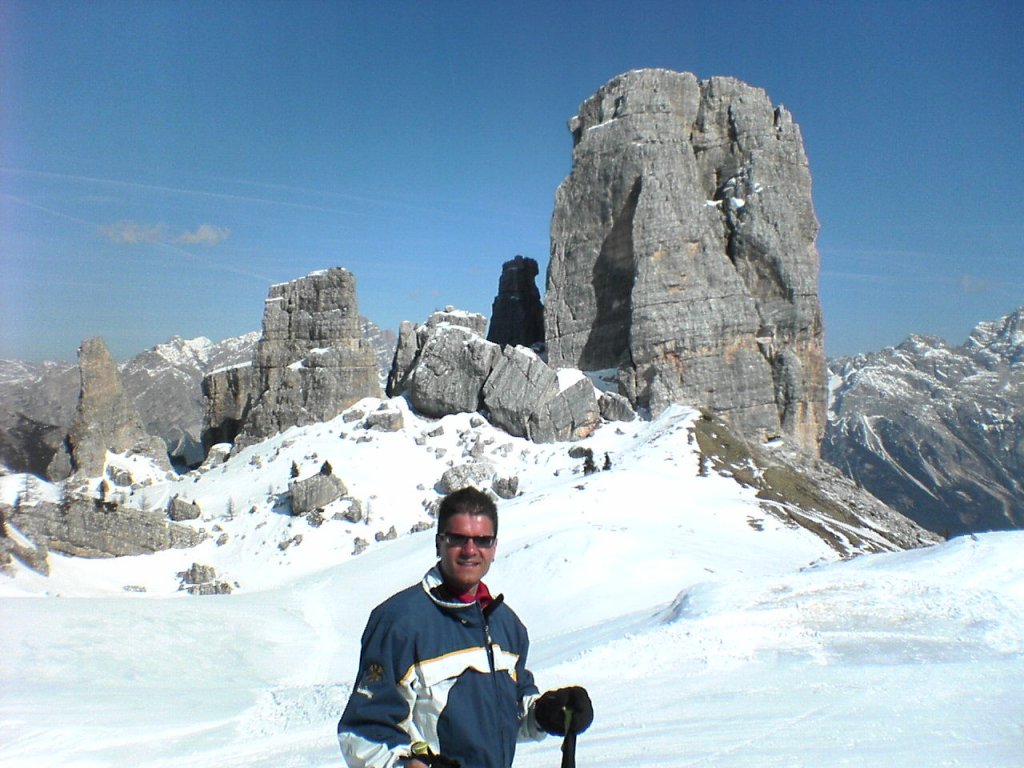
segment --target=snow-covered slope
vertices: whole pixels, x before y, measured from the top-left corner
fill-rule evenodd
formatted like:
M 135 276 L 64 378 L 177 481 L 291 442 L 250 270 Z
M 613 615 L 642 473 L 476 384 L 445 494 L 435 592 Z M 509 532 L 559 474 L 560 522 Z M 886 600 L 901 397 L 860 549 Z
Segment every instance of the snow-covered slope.
M 1024 710 L 1024 571 L 1018 559 L 1024 533 L 989 534 L 916 551 L 862 556 L 844 562 L 823 539 L 764 511 L 752 490 L 703 467 L 691 429 L 694 414 L 673 408 L 653 423 L 606 424 L 586 442 L 598 458 L 608 453 L 610 468 L 585 476 L 565 445 L 540 446 L 506 436 L 467 414 L 427 423 L 406 412 L 406 430 L 390 433 L 363 430 L 345 419 L 292 431 L 242 452 L 220 467 L 136 492 L 134 503 L 158 505 L 174 493 L 199 501 L 210 539 L 198 549 L 142 557 L 87 561 L 53 556 L 49 579 L 25 570 L 0 581 L 0 764 L 15 766 L 337 766 L 334 727 L 356 671 L 359 636 L 371 606 L 420 577 L 433 560 L 432 532 L 406 533 L 429 518 L 424 506 L 444 470 L 476 456 L 519 478 L 521 495 L 500 504 L 499 554 L 487 582 L 505 595 L 532 631 L 531 665 L 542 688 L 580 682 L 592 692 L 598 719 L 578 743 L 580 766 L 826 766 L 1015 765 L 1024 760 L 1019 714 Z M 289 514 L 281 498 L 294 460 L 305 477 L 327 459 L 370 515 L 363 523 L 334 519 L 329 507 L 319 528 Z M 228 596 L 188 597 L 176 574 L 196 561 L 211 565 L 236 588 Z M 550 740 L 521 748 L 517 768 L 552 765 L 559 760 L 558 743 Z M 372 542 L 366 552 L 352 555 L 357 537 Z M 5 500 L 18 478 L 0 478 Z M 393 526 L 401 534 L 394 540 L 374 541 Z

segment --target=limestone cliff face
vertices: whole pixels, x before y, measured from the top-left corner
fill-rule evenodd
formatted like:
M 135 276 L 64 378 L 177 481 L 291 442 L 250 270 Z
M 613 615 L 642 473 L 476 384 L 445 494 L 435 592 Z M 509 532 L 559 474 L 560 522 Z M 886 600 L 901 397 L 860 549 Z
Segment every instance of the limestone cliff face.
M 825 425 L 825 366 L 815 238 L 818 227 L 811 200 L 811 180 L 799 130 L 786 109 L 773 106 L 764 91 L 727 77 L 699 81 L 693 74 L 641 69 L 616 77 L 583 103 L 570 125 L 574 143 L 572 173 L 558 188 L 551 228 L 551 251 L 545 299 L 545 334 L 550 365 L 588 370 L 618 368 L 621 391 L 635 404 L 657 414 L 672 402 L 700 405 L 719 413 L 746 434 L 761 438 L 784 434 L 815 454 Z
M 52 480 L 62 480 L 74 474 L 84 477 L 96 477 L 103 473 L 107 450 L 117 453 L 133 452 L 148 455 L 167 471 L 171 470 L 164 441 L 146 433 L 138 412 L 123 387 L 118 367 L 102 339 L 97 337 L 84 340 L 79 350 L 80 393 L 75 417 L 64 444 L 51 461 L 47 472 Z
M 257 346 L 252 371 L 252 406 L 245 415 L 240 444 L 246 444 L 265 438 L 290 427 L 329 420 L 363 397 L 379 397 L 381 393 L 374 348 L 365 340 L 357 307 L 354 275 L 345 269 L 335 268 L 314 273 L 291 282 L 272 286 L 265 304 L 262 336 Z M 225 401 L 233 409 L 247 396 L 242 382 L 238 380 Z
M 244 423 L 256 394 L 252 363 L 213 371 L 204 377 L 201 383 L 201 390 L 204 400 L 204 427 L 201 437 L 205 456 L 214 444 L 234 441 Z

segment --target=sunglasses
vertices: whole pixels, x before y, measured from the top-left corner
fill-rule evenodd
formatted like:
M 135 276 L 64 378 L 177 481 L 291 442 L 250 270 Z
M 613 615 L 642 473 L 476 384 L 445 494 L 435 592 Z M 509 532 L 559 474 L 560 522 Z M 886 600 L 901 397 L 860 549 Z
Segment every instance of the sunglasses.
M 448 547 L 455 548 L 459 548 L 464 547 L 471 539 L 477 548 L 484 549 L 489 549 L 495 546 L 496 540 L 496 536 L 492 535 L 476 536 L 468 536 L 463 534 L 453 533 L 443 533 L 438 535 L 438 539 L 444 542 Z

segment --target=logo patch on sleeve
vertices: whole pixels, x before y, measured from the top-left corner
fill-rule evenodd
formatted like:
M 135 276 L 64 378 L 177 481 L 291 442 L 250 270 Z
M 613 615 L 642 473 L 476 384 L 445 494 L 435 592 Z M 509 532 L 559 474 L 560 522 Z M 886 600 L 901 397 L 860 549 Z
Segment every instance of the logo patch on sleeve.
M 382 665 L 376 662 L 371 662 L 366 665 L 359 682 L 363 685 L 373 685 L 381 683 L 384 678 L 384 669 Z

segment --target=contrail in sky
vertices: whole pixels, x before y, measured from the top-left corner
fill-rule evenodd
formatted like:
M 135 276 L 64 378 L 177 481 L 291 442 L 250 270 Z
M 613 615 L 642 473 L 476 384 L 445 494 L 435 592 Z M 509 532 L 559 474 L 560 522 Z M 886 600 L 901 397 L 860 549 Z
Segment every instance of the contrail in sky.
M 198 196 L 232 201 L 311 210 L 327 213 L 360 216 L 367 216 L 366 212 L 335 208 L 250 196 L 193 189 L 188 189 L 112 179 L 5 167 L 0 167 L 0 173 L 28 176 L 85 183 L 97 184 L 164 193 Z

